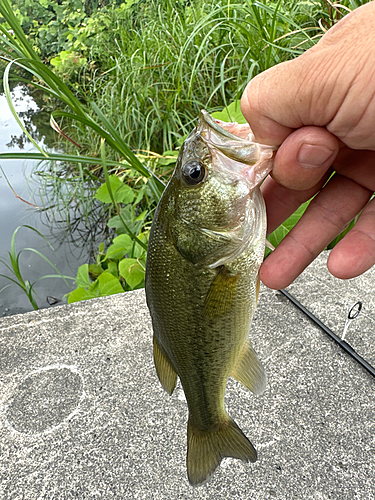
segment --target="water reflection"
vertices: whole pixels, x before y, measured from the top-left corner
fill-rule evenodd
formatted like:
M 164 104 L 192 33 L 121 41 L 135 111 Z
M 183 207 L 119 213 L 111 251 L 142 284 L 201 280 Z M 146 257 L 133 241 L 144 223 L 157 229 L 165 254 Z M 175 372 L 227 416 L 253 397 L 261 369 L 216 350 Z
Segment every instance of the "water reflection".
M 89 260 L 90 256 L 96 251 L 98 244 L 106 238 L 105 215 L 101 206 L 94 203 L 87 208 L 75 200 L 74 191 L 77 187 L 74 181 L 70 182 L 67 167 L 62 165 L 53 165 L 58 182 L 51 173 L 51 165 L 31 161 L 3 160 L 1 165 L 9 181 L 17 195 L 41 208 L 37 210 L 14 196 L 4 177 L 0 173 L 0 226 L 1 230 L 0 247 L 0 257 L 4 260 L 8 260 L 12 236 L 16 228 L 21 225 L 28 225 L 38 230 L 53 245 L 55 252 L 51 250 L 46 242 L 33 231 L 23 227 L 18 233 L 16 239 L 17 251 L 33 247 L 44 255 L 65 275 L 74 277 L 79 266 Z M 35 286 L 36 298 L 39 307 L 49 306 L 47 295 L 62 301 L 64 294 L 70 290 L 61 279 L 39 279 L 43 276 L 56 273 L 42 258 L 28 250 L 23 250 L 20 257 L 21 271 L 24 279 L 32 282 L 38 280 Z M 49 126 L 49 115 L 39 107 L 29 93 L 27 88 L 18 86 L 13 91 L 13 101 L 19 114 L 27 125 L 28 131 L 40 144 L 51 147 L 54 140 L 54 132 Z M 0 95 L 0 152 L 33 150 L 33 147 L 27 140 L 10 111 L 4 95 Z M 32 310 L 31 304 L 20 288 L 11 283 L 0 275 L 0 290 L 7 286 L 0 294 L 0 315 L 14 314 Z M 93 185 L 81 184 L 81 199 L 94 189 Z M 0 273 L 11 275 L 1 263 Z M 71 203 L 62 203 L 63 199 Z
M 44 102 L 45 98 L 40 90 L 36 91 L 25 86 L 23 87 L 17 86 L 13 91 L 13 101 L 17 109 L 19 117 L 22 119 L 28 132 L 37 143 L 41 143 L 49 148 L 53 148 L 55 144 L 56 138 L 55 134 L 49 123 L 49 113 L 44 107 Z M 17 126 L 16 134 L 10 134 L 10 141 L 5 145 L 9 148 L 17 150 L 23 150 L 28 145 L 29 141 L 25 133 Z

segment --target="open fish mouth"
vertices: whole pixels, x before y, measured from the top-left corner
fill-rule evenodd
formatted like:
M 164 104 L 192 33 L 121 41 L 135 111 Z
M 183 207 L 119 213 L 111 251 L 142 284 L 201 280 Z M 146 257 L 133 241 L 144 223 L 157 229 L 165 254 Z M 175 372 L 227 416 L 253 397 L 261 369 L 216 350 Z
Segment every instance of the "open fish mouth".
M 250 189 L 252 189 L 261 183 L 264 178 L 269 174 L 273 166 L 273 159 L 277 148 L 272 146 L 256 143 L 249 127 L 242 127 L 237 124 L 232 123 L 228 123 L 229 131 L 225 127 L 225 122 L 217 122 L 206 110 L 201 110 L 196 132 L 206 144 L 210 151 L 216 172 L 221 172 L 228 182 L 233 182 L 237 179 L 246 179 Z M 229 130 L 239 130 L 242 136 L 247 132 L 246 138 L 233 134 Z

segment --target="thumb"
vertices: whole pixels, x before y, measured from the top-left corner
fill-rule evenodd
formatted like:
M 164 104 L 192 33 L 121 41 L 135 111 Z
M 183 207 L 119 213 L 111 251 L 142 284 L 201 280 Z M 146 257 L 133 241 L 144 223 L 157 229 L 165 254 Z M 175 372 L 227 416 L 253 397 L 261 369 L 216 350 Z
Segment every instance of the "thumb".
M 289 135 L 281 145 L 276 154 L 272 176 L 279 184 L 294 190 L 306 190 L 311 188 L 317 184 L 326 174 L 327 170 L 331 167 L 335 160 L 340 149 L 340 141 L 333 135 L 323 127 L 317 127 L 307 126 L 300 128 Z

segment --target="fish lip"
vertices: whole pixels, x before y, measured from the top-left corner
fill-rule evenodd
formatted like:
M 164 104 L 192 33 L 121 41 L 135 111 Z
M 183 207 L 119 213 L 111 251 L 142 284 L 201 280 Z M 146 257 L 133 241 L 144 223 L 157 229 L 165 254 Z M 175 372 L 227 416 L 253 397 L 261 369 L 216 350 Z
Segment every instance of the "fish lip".
M 219 124 L 206 110 L 202 109 L 200 112 L 199 120 L 200 122 L 204 121 L 208 126 L 209 128 L 214 130 L 224 137 L 245 145 L 255 145 L 261 149 L 262 151 L 267 152 L 267 156 L 270 158 L 274 155 L 278 148 L 278 146 L 273 146 L 262 143 L 257 142 L 253 133 L 249 133 L 246 139 L 231 133 L 224 128 L 219 125 Z M 213 142 L 214 141 L 208 139 L 208 143 L 209 142 L 216 147 L 220 146 L 221 144 Z M 229 122 L 222 122 L 225 123 L 231 123 Z
M 199 119 L 199 121 L 204 121 L 209 127 L 210 128 L 218 132 L 224 136 L 233 140 L 237 140 L 246 142 L 246 139 L 244 139 L 233 134 L 222 127 L 219 124 L 206 110 L 202 109 L 201 108 Z

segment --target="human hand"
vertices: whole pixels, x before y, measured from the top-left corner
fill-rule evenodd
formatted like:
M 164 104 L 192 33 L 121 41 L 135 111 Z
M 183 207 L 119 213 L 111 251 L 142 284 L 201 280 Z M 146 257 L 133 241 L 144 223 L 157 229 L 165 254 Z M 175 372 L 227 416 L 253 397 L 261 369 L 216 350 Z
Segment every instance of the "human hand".
M 241 108 L 258 142 L 280 147 L 277 152 L 273 171 L 263 184 L 262 191 L 267 205 L 269 233 L 273 231 L 304 202 L 316 195 L 299 222 L 261 266 L 260 278 L 267 287 L 278 289 L 288 286 L 318 254 L 363 210 L 356 224 L 331 252 L 327 263 L 330 273 L 339 278 L 352 278 L 366 271 L 375 263 L 375 200 L 369 201 L 375 189 L 375 2 L 371 2 L 355 10 L 328 31 L 316 45 L 297 58 L 269 69 L 252 80 L 243 93 Z M 336 174 L 324 185 L 334 170 Z

